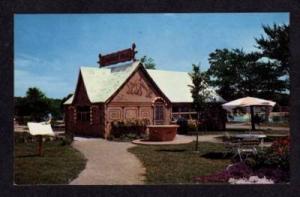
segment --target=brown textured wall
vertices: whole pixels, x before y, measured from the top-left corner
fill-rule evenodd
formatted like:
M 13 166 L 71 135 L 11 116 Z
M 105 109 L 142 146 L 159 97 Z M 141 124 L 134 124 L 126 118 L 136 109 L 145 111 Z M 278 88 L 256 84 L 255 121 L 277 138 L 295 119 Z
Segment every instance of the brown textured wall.
M 150 120 L 150 124 L 153 124 L 153 101 L 159 97 L 163 97 L 153 86 L 147 79 L 143 72 L 139 70 L 131 77 L 123 88 L 118 92 L 106 106 L 105 116 L 106 130 L 106 135 L 108 136 L 110 132 L 111 122 L 119 120 L 123 121 L 130 119 L 142 119 L 146 118 Z M 165 120 L 164 124 L 169 124 L 170 122 L 171 105 L 166 103 L 165 110 Z
M 89 100 L 81 77 L 79 77 L 79 79 L 75 97 L 72 105 L 65 106 L 65 115 L 66 131 L 69 132 L 76 134 L 74 135 L 93 136 L 97 137 L 101 136 L 104 136 L 104 115 L 103 113 L 104 109 L 104 105 L 100 103 L 98 104 L 91 104 Z M 89 122 L 82 122 L 78 120 L 77 121 L 76 110 L 77 106 L 90 106 L 90 111 L 91 113 Z

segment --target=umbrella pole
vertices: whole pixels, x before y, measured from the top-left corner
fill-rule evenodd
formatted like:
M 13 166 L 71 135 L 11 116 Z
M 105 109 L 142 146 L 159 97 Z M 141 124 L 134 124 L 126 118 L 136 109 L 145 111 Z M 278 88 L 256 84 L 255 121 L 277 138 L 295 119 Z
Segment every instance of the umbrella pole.
M 254 117 L 254 106 L 250 106 L 251 120 L 251 124 L 252 130 L 255 130 L 255 126 Z

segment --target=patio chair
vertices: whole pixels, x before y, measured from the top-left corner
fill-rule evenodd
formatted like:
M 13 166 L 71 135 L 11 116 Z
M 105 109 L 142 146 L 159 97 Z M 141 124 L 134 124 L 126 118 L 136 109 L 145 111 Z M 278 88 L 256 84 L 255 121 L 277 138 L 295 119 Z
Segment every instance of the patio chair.
M 231 153 L 235 154 L 232 156 L 235 157 L 238 155 L 237 149 L 240 147 L 241 143 L 240 140 L 236 139 L 233 139 L 229 137 L 229 138 L 226 137 L 223 143 L 224 143 L 224 146 L 227 152 L 227 153 Z
M 254 137 L 250 137 L 252 138 L 246 138 L 242 139 L 240 145 L 237 149 L 237 152 L 239 156 L 241 162 L 242 160 L 243 162 L 243 155 L 245 155 L 245 160 L 249 155 L 254 154 L 258 153 L 257 152 L 256 145 L 257 147 L 260 143 L 259 139 Z

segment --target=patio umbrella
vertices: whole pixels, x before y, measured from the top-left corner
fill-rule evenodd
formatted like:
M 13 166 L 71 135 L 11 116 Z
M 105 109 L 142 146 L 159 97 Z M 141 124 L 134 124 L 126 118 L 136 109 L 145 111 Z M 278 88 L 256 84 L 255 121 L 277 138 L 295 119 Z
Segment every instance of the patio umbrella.
M 233 109 L 239 107 L 243 107 L 250 108 L 252 130 L 255 130 L 254 115 L 254 107 L 269 107 L 272 109 L 276 103 L 276 102 L 270 100 L 266 100 L 258 98 L 252 97 L 246 97 L 231 101 L 222 105 L 223 108 L 228 111 L 232 112 Z

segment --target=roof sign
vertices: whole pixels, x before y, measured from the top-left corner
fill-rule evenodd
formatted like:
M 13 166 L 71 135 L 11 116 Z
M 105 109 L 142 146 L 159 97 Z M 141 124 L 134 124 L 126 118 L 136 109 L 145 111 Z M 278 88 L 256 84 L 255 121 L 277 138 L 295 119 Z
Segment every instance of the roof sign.
M 133 48 L 130 48 L 123 50 L 112 53 L 105 55 L 101 56 L 103 55 L 99 54 L 99 60 L 97 63 L 102 67 L 106 66 L 123 62 L 132 60 L 135 61 L 135 53 L 136 55 L 137 51 L 135 51 L 136 46 L 133 42 L 132 47 Z

